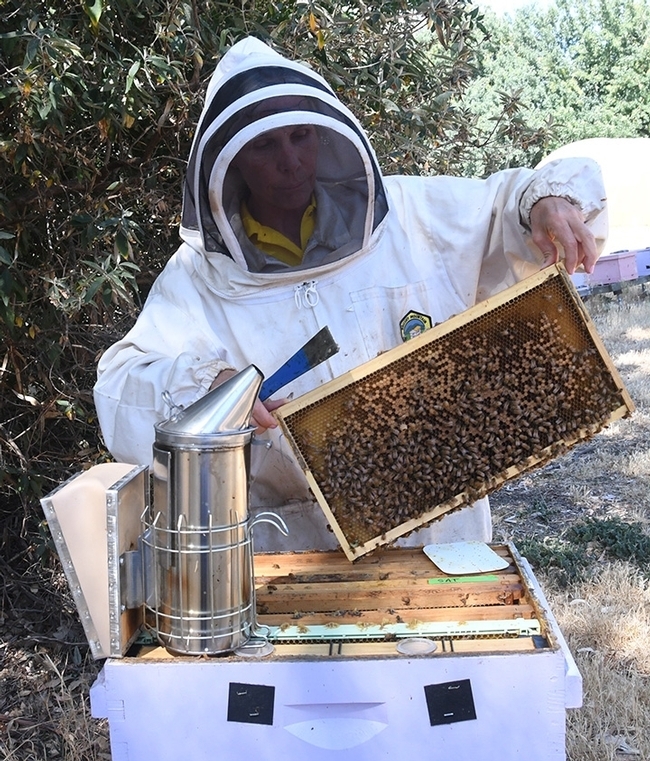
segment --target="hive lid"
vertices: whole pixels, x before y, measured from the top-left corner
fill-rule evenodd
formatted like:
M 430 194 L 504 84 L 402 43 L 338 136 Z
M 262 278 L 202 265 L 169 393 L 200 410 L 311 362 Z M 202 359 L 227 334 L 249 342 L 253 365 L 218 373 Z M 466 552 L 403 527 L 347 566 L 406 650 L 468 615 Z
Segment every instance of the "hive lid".
M 129 554 L 136 552 L 141 529 L 140 518 L 148 502 L 148 467 L 121 463 L 101 463 L 73 476 L 40 501 L 44 512 L 94 658 L 121 657 L 136 637 L 142 624 L 142 608 L 127 608 L 126 590 L 121 581 L 123 562 Z
M 592 436 L 605 425 L 628 414 L 635 408 L 565 269 L 556 264 L 284 406 L 274 412 L 304 471 L 307 481 L 347 557 L 351 560 L 493 492 L 507 481 L 545 463 Z

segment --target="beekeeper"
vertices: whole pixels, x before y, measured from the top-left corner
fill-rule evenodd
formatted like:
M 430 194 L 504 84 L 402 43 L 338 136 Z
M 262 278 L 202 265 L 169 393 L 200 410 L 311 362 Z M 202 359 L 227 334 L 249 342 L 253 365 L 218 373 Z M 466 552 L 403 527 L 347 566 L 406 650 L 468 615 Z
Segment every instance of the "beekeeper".
M 328 326 L 341 351 L 282 390 L 279 396 L 299 396 L 392 348 L 409 337 L 403 318 L 408 315 L 423 328 L 441 322 L 546 266 L 562 251 L 570 273 L 581 265 L 591 272 L 603 243 L 605 196 L 598 167 L 588 159 L 555 161 L 538 171 L 519 169 L 503 171 L 485 180 L 439 177 L 383 176 L 362 127 L 320 76 L 301 64 L 284 58 L 256 39 L 249 38 L 233 46 L 219 63 L 210 83 L 188 163 L 180 234 L 183 242 L 156 281 L 135 326 L 100 358 L 95 400 L 105 443 L 118 462 L 150 463 L 155 423 L 170 415 L 162 394 L 167 390 L 176 405 L 188 406 L 229 375 L 254 363 L 268 377 L 322 327 Z M 274 509 L 284 517 L 291 534 L 285 539 L 273 528 L 256 527 L 256 549 L 327 549 L 338 545 L 270 411 L 282 400 L 256 404 L 254 418 L 259 431 L 251 449 L 251 510 Z M 492 539 L 489 505 L 486 498 L 410 535 L 409 543 Z

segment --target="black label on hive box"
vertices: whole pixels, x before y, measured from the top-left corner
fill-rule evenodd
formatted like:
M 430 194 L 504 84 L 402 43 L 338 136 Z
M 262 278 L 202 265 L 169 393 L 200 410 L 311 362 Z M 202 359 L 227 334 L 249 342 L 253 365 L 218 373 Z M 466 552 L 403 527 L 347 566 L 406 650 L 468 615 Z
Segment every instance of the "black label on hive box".
M 470 679 L 424 686 L 425 695 L 431 726 L 477 719 L 472 693 Z
M 271 686 L 235 683 L 230 683 L 227 720 L 233 722 L 273 725 L 275 687 Z

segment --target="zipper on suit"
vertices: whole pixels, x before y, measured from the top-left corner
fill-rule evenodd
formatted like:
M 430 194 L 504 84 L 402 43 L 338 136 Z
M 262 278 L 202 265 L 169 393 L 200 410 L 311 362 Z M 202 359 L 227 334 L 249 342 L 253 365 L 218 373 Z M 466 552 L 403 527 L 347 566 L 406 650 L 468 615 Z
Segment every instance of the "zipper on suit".
M 294 298 L 296 305 L 299 309 L 304 308 L 313 309 L 318 305 L 320 298 L 317 289 L 317 280 L 312 280 L 310 281 L 306 281 L 294 287 Z

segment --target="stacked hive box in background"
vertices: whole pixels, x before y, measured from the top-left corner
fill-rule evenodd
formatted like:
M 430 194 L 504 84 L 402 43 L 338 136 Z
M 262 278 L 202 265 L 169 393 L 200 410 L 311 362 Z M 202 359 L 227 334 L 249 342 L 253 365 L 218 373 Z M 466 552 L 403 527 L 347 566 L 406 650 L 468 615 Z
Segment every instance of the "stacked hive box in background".
M 593 273 L 587 276 L 587 283 L 591 286 L 604 285 L 634 280 L 638 277 L 636 251 L 625 250 L 616 252 L 602 256 L 596 263 Z
M 633 405 L 568 276 L 561 267 L 552 267 L 434 328 L 278 410 L 278 417 L 302 464 L 311 487 L 349 559 L 353 559 L 495 489 L 509 479 L 546 462 L 633 409 Z
M 641 249 L 636 251 L 637 276 L 640 278 L 650 276 L 650 246 L 649 248 Z

